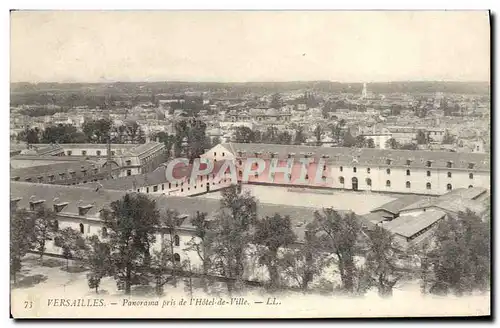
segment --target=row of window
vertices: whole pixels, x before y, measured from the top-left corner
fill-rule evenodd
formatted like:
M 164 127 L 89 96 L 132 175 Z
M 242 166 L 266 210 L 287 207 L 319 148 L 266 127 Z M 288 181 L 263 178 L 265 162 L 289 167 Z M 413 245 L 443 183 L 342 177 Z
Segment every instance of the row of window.
M 82 150 L 81 153 L 82 156 L 86 156 L 87 155 L 87 151 L 86 150 Z M 102 154 L 100 150 L 97 150 L 96 152 L 96 156 L 101 156 L 101 154 Z M 67 151 L 67 156 L 72 156 L 72 151 L 70 150 Z M 115 154 L 115 152 L 113 151 L 111 151 L 111 155 L 114 156 Z
M 229 179 L 222 179 L 218 181 L 218 184 L 224 183 L 228 182 Z M 153 186 L 153 191 L 151 192 L 158 192 L 159 188 L 159 186 Z M 180 184 L 181 188 L 181 192 L 183 192 L 184 181 Z M 165 184 L 162 184 L 161 187 L 161 191 L 165 190 Z M 172 189 L 172 183 L 168 183 L 168 189 Z M 150 187 L 146 187 L 146 193 L 149 193 L 150 191 Z M 188 190 L 190 190 L 189 178 L 187 183 L 188 187 Z M 179 187 L 179 183 L 175 183 L 175 187 Z M 205 185 L 202 183 L 201 182 L 200 187 L 202 187 Z M 217 183 L 214 181 L 212 183 L 214 185 Z M 195 190 L 197 186 L 198 185 L 194 185 Z M 140 189 L 137 189 L 137 192 L 140 192 Z M 211 184 L 208 182 L 207 181 L 207 185 Z M 203 180 L 204 179 L 200 180 L 203 181 Z
M 389 175 L 391 174 L 391 169 L 389 168 L 386 169 L 386 174 Z M 409 170 L 410 169 L 406 170 L 406 176 L 410 176 L 411 175 L 411 171 Z M 447 172 L 447 177 L 450 178 L 452 177 L 452 173 L 451 172 Z M 473 173 L 469 173 L 469 179 L 473 179 Z M 427 176 L 431 176 L 431 171 L 428 171 L 426 172 Z M 355 173 L 357 172 L 357 168 L 355 167 L 353 167 L 353 172 Z M 371 170 L 369 169 L 371 168 L 367 168 L 367 173 L 369 174 Z M 343 172 L 343 168 L 341 165 L 340 170 L 342 172 Z M 326 168 L 326 166 L 324 166 L 324 171 Z
M 366 183 L 368 186 L 372 186 L 372 180 L 369 178 L 366 179 Z M 339 177 L 339 182 L 344 185 L 345 181 L 344 177 Z M 430 190 L 432 187 L 431 183 L 426 183 L 426 189 Z M 390 180 L 386 180 L 386 187 L 391 187 L 391 182 Z M 410 181 L 406 181 L 406 188 L 411 188 L 411 183 Z M 447 190 L 451 190 L 453 189 L 452 184 L 447 184 Z M 353 178 L 352 181 L 353 184 L 357 184 L 358 182 L 356 178 Z M 469 184 L 469 188 L 471 188 L 474 186 L 470 185 Z
M 76 172 L 70 172 L 68 173 L 64 172 L 60 172 L 62 173 L 54 174 L 50 174 L 46 176 L 47 180 L 45 181 L 50 182 L 52 182 L 66 180 L 67 177 L 73 179 L 77 178 Z M 43 176 L 38 176 L 36 179 L 37 182 L 41 183 L 45 180 Z M 89 176 L 86 169 L 81 170 L 83 178 L 84 177 Z M 34 178 L 30 177 L 23 179 L 27 182 L 32 182 Z M 93 174 L 99 174 L 99 172 L 98 168 L 94 168 L 92 171 Z M 16 176 L 12 178 L 15 181 L 19 181 L 20 177 Z M 56 176 L 59 176 L 59 179 L 56 178 Z

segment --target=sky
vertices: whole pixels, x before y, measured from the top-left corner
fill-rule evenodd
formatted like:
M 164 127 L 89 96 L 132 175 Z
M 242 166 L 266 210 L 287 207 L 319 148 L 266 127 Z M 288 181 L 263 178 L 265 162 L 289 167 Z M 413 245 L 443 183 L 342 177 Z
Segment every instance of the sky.
M 238 11 L 148 11 L 19 11 L 11 13 L 11 82 L 96 82 L 119 81 L 202 81 L 221 82 L 326 80 L 344 82 L 366 82 L 411 80 L 490 81 L 490 30 L 488 13 L 484 11 L 442 11 L 438 12 L 418 11 L 376 11 L 372 12 L 326 11 L 303 12 L 299 11 Z

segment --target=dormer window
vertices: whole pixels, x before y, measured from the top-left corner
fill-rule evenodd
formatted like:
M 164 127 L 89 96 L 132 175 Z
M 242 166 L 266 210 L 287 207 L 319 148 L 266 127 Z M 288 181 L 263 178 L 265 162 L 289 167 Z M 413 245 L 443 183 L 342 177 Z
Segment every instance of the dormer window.
M 11 207 L 17 207 L 18 202 L 23 198 L 17 197 L 19 198 L 12 198 L 10 201 Z
M 25 178 L 25 181 L 28 182 L 32 182 L 32 179 L 30 178 Z
M 54 210 L 56 213 L 61 212 L 64 208 L 65 207 L 68 205 L 68 202 L 63 202 L 65 203 L 54 204 L 53 206 Z
M 386 159 L 386 163 L 387 165 L 391 165 L 392 161 L 391 159 Z
M 16 176 L 14 177 L 13 178 L 14 181 L 19 181 L 20 179 L 20 177 L 18 176 Z
M 447 168 L 452 168 L 453 162 L 452 161 L 448 161 L 447 164 Z
M 83 206 L 78 206 L 78 210 L 80 216 L 83 216 L 87 214 L 89 210 L 94 206 L 90 205 L 81 205 Z
M 427 161 L 426 164 L 427 167 L 431 167 L 432 163 L 431 161 Z
M 408 159 L 407 161 L 406 159 L 406 165 L 409 166 L 410 166 L 412 161 Z
M 126 166 L 130 166 L 131 164 L 131 160 L 126 160 Z
M 39 183 L 43 182 L 43 176 L 38 176 L 37 178 Z
M 30 201 L 30 210 L 33 211 L 37 210 L 45 201 L 46 200 L 38 200 L 36 201 Z
M 474 167 L 474 163 L 469 163 L 468 165 L 468 169 L 473 169 Z

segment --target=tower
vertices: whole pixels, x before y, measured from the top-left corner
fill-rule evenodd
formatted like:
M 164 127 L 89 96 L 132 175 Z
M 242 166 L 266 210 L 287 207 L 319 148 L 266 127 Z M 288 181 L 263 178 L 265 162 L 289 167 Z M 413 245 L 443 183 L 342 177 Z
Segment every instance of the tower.
M 363 83 L 362 98 L 365 99 L 367 98 L 367 87 L 366 83 Z

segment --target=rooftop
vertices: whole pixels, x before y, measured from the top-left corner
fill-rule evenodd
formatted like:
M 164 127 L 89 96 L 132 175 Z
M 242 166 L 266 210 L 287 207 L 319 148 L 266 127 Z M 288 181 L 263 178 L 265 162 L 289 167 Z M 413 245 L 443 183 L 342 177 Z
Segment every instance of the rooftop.
M 108 207 L 111 202 L 121 199 L 127 193 L 123 191 L 109 190 L 91 188 L 84 186 L 70 186 L 28 183 L 22 182 L 11 182 L 10 186 L 11 192 L 10 196 L 12 200 L 20 198 L 17 204 L 22 208 L 29 208 L 30 201 L 37 201 L 44 200 L 44 205 L 50 208 L 57 204 L 67 203 L 60 213 L 74 216 L 78 216 L 79 212 L 79 206 L 93 205 L 84 216 L 98 219 L 101 210 Z M 187 215 L 191 217 L 195 215 L 197 211 L 208 213 L 209 217 L 214 217 L 220 212 L 220 201 L 206 198 L 180 197 L 148 194 L 149 198 L 155 200 L 161 215 L 165 215 L 168 210 L 175 210 L 181 215 Z M 314 217 L 314 209 L 296 206 L 288 206 L 260 203 L 258 206 L 258 217 L 272 216 L 276 213 L 289 216 L 292 220 L 292 225 L 299 238 L 299 240 L 303 238 L 306 224 L 305 221 L 310 222 Z M 183 226 L 190 226 L 189 220 L 185 220 Z
M 395 234 L 398 234 L 405 237 L 410 237 L 433 224 L 447 215 L 442 211 L 428 211 L 430 212 L 425 212 L 415 217 L 411 216 L 403 216 L 383 224 L 383 227 Z
M 451 162 L 454 168 L 469 169 L 469 163 L 474 163 L 474 170 L 490 171 L 490 156 L 487 154 L 471 153 L 436 151 L 412 150 L 399 150 L 387 149 L 332 147 L 321 147 L 297 145 L 258 144 L 246 143 L 226 143 L 221 145 L 237 156 L 239 151 L 247 153 L 242 157 L 251 157 L 256 153 L 260 152 L 264 158 L 271 153 L 276 153 L 278 158 L 287 158 L 289 154 L 293 153 L 295 157 L 302 157 L 301 154 L 310 154 L 311 157 L 318 159 L 325 155 L 329 156 L 328 161 L 348 165 L 352 165 L 357 159 L 358 165 L 387 166 L 387 160 L 390 159 L 392 166 L 399 166 L 427 168 L 427 161 L 431 161 L 431 167 L 436 168 L 448 168 L 448 163 Z M 411 161 L 409 166 L 407 164 L 408 159 Z

